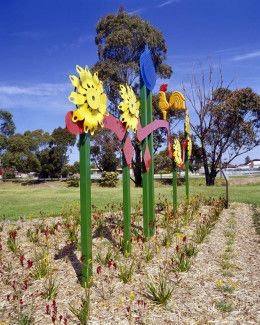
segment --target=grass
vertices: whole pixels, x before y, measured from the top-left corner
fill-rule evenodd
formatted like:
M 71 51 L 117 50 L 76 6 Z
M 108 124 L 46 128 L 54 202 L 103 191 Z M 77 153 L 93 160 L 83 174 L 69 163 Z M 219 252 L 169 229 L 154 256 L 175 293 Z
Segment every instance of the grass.
M 74 202 L 79 202 L 79 188 L 68 188 L 64 182 L 51 182 L 39 185 L 21 186 L 20 184 L 7 182 L 6 183 L 0 182 L 0 220 L 7 219 L 17 220 L 21 217 L 26 218 L 37 217 L 41 214 L 49 216 L 57 216 L 61 214 L 63 208 Z M 113 203 L 117 205 L 122 204 L 122 183 L 116 188 L 101 188 L 97 184 L 93 184 L 92 189 L 92 203 L 101 209 L 105 210 L 107 204 Z M 254 204 L 260 207 L 260 182 L 253 184 L 230 186 L 230 201 L 242 202 Z M 225 195 L 225 187 L 218 184 L 213 187 L 205 187 L 203 179 L 190 179 L 190 195 L 201 194 L 207 197 L 217 197 Z M 168 185 L 163 185 L 155 181 L 155 201 L 158 202 L 159 196 L 163 196 L 171 202 L 172 198 L 172 186 Z M 135 206 L 142 197 L 142 188 L 135 188 L 132 183 L 131 194 L 131 198 L 132 206 Z M 185 198 L 185 186 L 178 187 L 178 195 L 179 201 Z
M 221 311 L 223 313 L 228 313 L 234 310 L 232 309 L 234 308 L 232 303 L 228 301 L 224 300 L 221 301 L 216 303 L 216 305 L 217 309 Z

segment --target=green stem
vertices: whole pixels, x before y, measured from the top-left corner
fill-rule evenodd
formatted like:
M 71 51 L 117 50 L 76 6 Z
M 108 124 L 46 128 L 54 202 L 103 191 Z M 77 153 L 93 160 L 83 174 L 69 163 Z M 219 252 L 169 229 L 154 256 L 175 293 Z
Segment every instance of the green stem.
M 186 145 L 185 154 L 185 159 L 184 163 L 185 169 L 185 182 L 186 198 L 188 204 L 189 202 L 189 167 L 188 150 Z M 187 139 L 187 134 L 185 131 L 185 139 Z
M 124 253 L 127 257 L 130 254 L 131 250 L 131 213 L 130 192 L 130 174 L 129 169 L 125 160 L 124 154 L 122 160 L 123 176 L 123 215 L 124 235 Z
M 90 158 L 90 135 L 85 133 L 80 135 L 80 198 L 81 220 L 81 236 L 82 264 L 82 285 L 85 287 L 90 287 L 92 283 L 93 268 L 92 251 L 92 237 L 91 214 L 91 181 Z
M 177 210 L 177 166 L 175 162 L 173 160 L 173 177 L 172 181 L 173 191 L 173 210 L 175 214 Z
M 154 235 L 155 231 L 154 208 L 154 165 L 153 144 L 153 133 L 151 133 L 148 137 L 148 144 L 151 157 L 151 161 L 150 168 L 148 173 L 149 183 L 149 235 L 150 237 Z M 147 89 L 147 124 L 151 123 L 152 121 L 152 92 Z
M 144 235 L 147 239 L 149 236 L 149 186 L 148 188 L 149 183 L 148 174 L 145 167 L 144 161 L 143 160 L 142 167 L 142 175 L 143 197 L 143 227 Z M 140 75 L 141 85 L 140 93 L 141 95 L 141 121 L 142 127 L 146 126 L 147 124 L 147 104 L 146 91 L 146 87 L 143 82 L 143 81 Z M 142 143 L 142 156 L 144 156 L 145 151 L 147 143 L 148 143 L 147 138 L 145 138 Z

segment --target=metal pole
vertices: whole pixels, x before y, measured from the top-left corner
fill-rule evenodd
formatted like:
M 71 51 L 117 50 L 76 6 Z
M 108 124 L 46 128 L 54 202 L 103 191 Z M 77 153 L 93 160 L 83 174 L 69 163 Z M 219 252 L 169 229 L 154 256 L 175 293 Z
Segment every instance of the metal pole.
M 154 167 L 153 146 L 153 133 L 151 133 L 148 137 L 148 144 L 151 157 L 151 161 L 149 170 L 148 174 L 149 184 L 148 183 L 149 189 L 149 203 L 148 201 L 149 207 L 149 235 L 150 237 L 154 235 L 155 231 L 154 216 Z M 151 123 L 153 119 L 152 118 L 152 93 L 151 91 L 147 89 L 147 124 Z
M 229 186 L 228 181 L 228 175 L 226 175 L 226 173 L 222 170 L 219 171 L 223 174 L 225 180 L 226 186 L 226 197 L 225 208 L 228 209 L 229 207 L 229 193 L 228 184 Z
M 130 192 L 130 173 L 129 169 L 125 160 L 124 154 L 122 154 L 122 158 L 123 178 L 123 212 L 124 238 L 124 245 L 123 250 L 124 248 L 124 253 L 127 257 L 130 254 L 131 250 L 131 213 Z
M 142 158 L 142 175 L 143 197 L 143 227 L 144 235 L 147 239 L 148 238 L 150 233 L 149 228 L 149 189 L 148 187 L 149 183 L 148 174 L 145 167 L 144 161 Z M 147 124 L 147 102 L 146 87 L 143 82 L 141 75 L 140 78 L 140 84 L 141 106 L 141 121 L 142 127 L 146 126 Z M 142 157 L 144 157 L 145 150 L 148 142 L 147 138 L 145 138 L 142 143 Z
M 174 160 L 173 162 L 173 177 L 172 181 L 173 191 L 173 209 L 174 215 L 177 211 L 177 166 Z
M 92 283 L 93 268 L 92 251 L 92 237 L 91 214 L 91 181 L 90 158 L 90 135 L 84 133 L 80 135 L 80 199 L 81 221 L 81 240 L 82 262 L 82 285 L 85 287 L 90 287 Z

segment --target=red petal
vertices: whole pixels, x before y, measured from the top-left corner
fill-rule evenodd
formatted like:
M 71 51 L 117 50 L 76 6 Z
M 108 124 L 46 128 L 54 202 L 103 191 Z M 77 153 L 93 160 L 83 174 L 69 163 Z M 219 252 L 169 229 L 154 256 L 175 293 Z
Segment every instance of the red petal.
M 125 158 L 127 164 L 130 169 L 131 165 L 133 157 L 134 149 L 133 147 L 129 136 L 127 136 L 123 149 L 123 151 Z
M 144 155 L 144 161 L 146 169 L 147 173 L 148 172 L 150 167 L 151 161 L 151 157 L 148 145 L 147 143 Z
M 66 113 L 65 122 L 67 130 L 71 133 L 76 135 L 84 132 L 83 122 L 81 121 L 74 123 L 72 120 L 73 112 L 71 111 Z
M 125 135 L 126 131 L 126 129 L 122 122 L 117 119 L 113 116 L 111 115 L 109 115 L 104 118 L 104 126 L 105 128 L 113 131 L 116 135 L 119 140 L 122 141 Z

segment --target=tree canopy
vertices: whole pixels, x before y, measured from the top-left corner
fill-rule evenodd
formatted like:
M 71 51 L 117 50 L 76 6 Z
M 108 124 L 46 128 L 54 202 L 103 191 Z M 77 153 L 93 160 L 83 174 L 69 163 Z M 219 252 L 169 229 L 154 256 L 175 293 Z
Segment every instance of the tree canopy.
M 196 121 L 192 124 L 192 128 L 200 143 L 203 162 L 207 185 L 213 185 L 216 176 L 222 165 L 226 165 L 233 161 L 238 156 L 251 150 L 259 144 L 259 130 L 260 124 L 259 120 L 260 110 L 260 96 L 249 88 L 236 89 L 232 90 L 225 86 L 224 88 L 221 70 L 217 80 L 213 76 L 213 71 L 211 66 L 207 75 L 203 69 L 199 78 L 194 75 L 189 89 L 186 89 L 186 95 L 196 115 Z
M 68 161 L 68 149 L 75 144 L 76 138 L 75 136 L 70 134 L 67 130 L 60 127 L 53 130 L 52 134 L 39 129 L 22 133 L 14 133 L 15 127 L 10 113 L 5 111 L 4 114 L 4 124 L 1 132 L 5 134 L 0 134 L 0 144 L 1 164 L 8 173 L 13 176 L 15 171 L 23 173 L 35 172 L 40 174 L 43 177 L 60 177 L 62 172 L 63 167 Z M 11 123 L 8 127 L 7 123 Z
M 9 137 L 14 134 L 15 130 L 15 123 L 14 123 L 12 114 L 6 110 L 0 109 L 0 135 L 4 135 L 8 137 Z
M 109 14 L 101 18 L 96 27 L 96 44 L 98 48 L 98 62 L 94 65 L 93 70 L 98 71 L 100 77 L 104 82 L 104 86 L 110 102 L 110 112 L 118 117 L 118 109 L 117 111 L 119 84 L 126 83 L 137 89 L 139 84 L 139 62 L 140 56 L 146 44 L 148 45 L 152 55 L 153 60 L 158 77 L 164 78 L 168 78 L 172 75 L 172 70 L 170 66 L 164 63 L 167 51 L 166 43 L 161 32 L 148 22 L 135 15 L 130 15 L 121 8 L 116 15 Z

